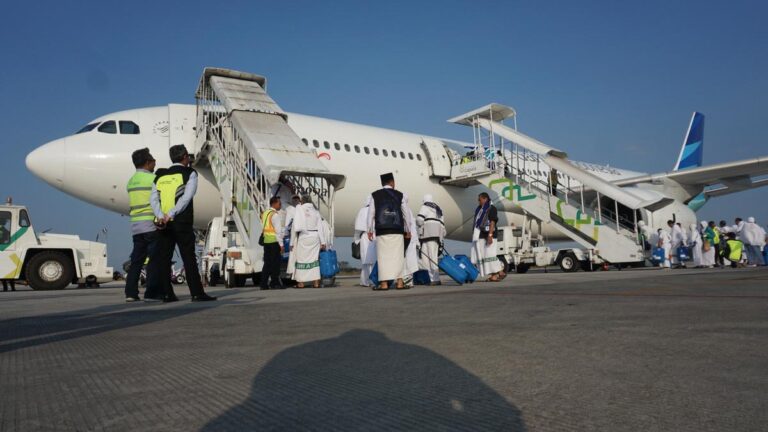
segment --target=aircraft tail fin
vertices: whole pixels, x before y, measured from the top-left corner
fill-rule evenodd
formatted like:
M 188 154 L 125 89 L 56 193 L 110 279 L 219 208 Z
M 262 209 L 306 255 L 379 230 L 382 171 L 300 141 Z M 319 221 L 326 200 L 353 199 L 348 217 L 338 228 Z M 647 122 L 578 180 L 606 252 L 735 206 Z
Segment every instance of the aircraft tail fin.
M 690 124 L 674 168 L 675 171 L 688 168 L 699 167 L 702 165 L 703 157 L 703 142 L 704 124 L 705 116 L 698 112 L 694 112 L 691 119 Z

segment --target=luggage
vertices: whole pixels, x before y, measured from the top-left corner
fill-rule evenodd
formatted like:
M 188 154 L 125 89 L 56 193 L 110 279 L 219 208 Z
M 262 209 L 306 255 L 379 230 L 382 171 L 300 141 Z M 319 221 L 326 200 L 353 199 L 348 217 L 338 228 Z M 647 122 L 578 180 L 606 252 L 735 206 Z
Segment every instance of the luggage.
M 413 274 L 413 281 L 414 285 L 428 285 L 432 282 L 431 281 L 428 270 L 419 270 Z
M 691 255 L 690 248 L 685 246 L 680 246 L 682 247 L 678 247 L 677 252 L 678 259 L 681 261 L 689 261 L 692 259 Z
M 439 260 L 438 264 L 439 268 L 455 281 L 461 285 L 467 281 L 468 277 L 467 271 L 462 268 L 461 263 L 453 257 L 446 254 Z
M 373 283 L 375 287 L 378 287 L 380 282 L 378 278 L 378 263 L 375 263 L 373 267 L 369 276 L 369 280 Z M 389 287 L 393 285 L 395 281 L 391 280 L 387 282 Z
M 465 270 L 467 274 L 467 278 L 466 282 L 470 283 L 476 281 L 479 275 L 479 270 L 472 264 L 471 260 L 468 256 L 464 255 L 455 255 L 456 260 L 459 261 L 461 267 Z
M 356 259 L 360 260 L 361 258 L 361 245 L 359 241 L 355 242 L 354 240 L 351 244 L 351 253 L 353 258 Z
M 655 247 L 657 248 L 654 248 L 652 254 L 651 259 L 654 263 L 659 264 L 663 263 L 666 260 L 664 248 L 659 247 Z
M 320 252 L 320 272 L 322 278 L 331 278 L 339 272 L 339 268 L 337 259 L 337 255 L 335 250 L 326 250 Z
M 764 266 L 765 265 L 768 266 L 768 245 L 764 246 L 762 253 Z

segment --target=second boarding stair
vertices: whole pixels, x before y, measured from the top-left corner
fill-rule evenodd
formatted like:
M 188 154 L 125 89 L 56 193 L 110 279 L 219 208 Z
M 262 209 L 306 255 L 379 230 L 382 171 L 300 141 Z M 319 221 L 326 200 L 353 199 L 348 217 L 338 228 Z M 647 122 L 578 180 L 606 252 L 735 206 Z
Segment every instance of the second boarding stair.
M 563 234 L 598 256 L 604 261 L 612 263 L 628 263 L 644 261 L 643 243 L 638 231 L 638 209 L 653 209 L 660 200 L 645 200 L 599 177 L 569 161 L 565 152 L 546 145 L 502 123 L 505 118 L 514 115 L 514 110 L 499 104 L 491 104 L 448 121 L 475 128 L 476 150 L 470 160 L 464 162 L 472 166 L 471 170 L 458 170 L 456 175 L 444 180 L 444 184 L 466 185 L 470 181 L 484 185 L 496 195 L 494 201 L 508 212 L 515 207 L 521 209 L 525 215 L 544 224 L 550 224 Z M 488 143 L 483 143 L 482 132 L 487 133 Z
M 334 231 L 334 197 L 337 190 L 343 188 L 345 180 L 343 175 L 331 173 L 310 148 L 304 144 L 287 122 L 287 115 L 266 92 L 266 78 L 258 75 L 221 68 L 205 68 L 196 92 L 197 106 L 196 147 L 199 151 L 194 164 L 209 164 L 222 198 L 225 212 L 241 234 L 244 245 L 257 260 L 263 255 L 258 240 L 262 232 L 260 216 L 269 206 L 271 196 L 287 193 L 311 196 L 315 205 Z

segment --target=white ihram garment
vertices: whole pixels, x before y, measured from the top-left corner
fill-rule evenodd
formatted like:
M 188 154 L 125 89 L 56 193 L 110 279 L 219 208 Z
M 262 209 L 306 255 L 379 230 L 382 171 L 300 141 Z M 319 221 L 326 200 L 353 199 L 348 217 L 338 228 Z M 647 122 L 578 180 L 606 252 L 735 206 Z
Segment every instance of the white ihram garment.
M 293 279 L 299 282 L 307 282 L 320 280 L 319 256 L 321 245 L 327 244 L 321 227 L 321 218 L 319 213 L 310 202 L 297 206 L 293 224 L 291 243 L 292 247 L 291 255 L 294 256 L 294 264 Z
M 669 268 L 670 266 L 670 256 L 672 244 L 671 241 L 671 237 L 668 231 L 662 229 L 659 235 L 659 242 L 664 251 L 665 258 L 663 262 L 659 264 L 661 268 L 662 267 Z
M 370 275 L 375 259 L 375 246 L 372 246 L 373 242 L 368 239 L 367 232 L 367 227 L 369 203 L 372 197 L 368 196 L 364 203 L 364 207 L 359 210 L 356 218 L 354 227 L 356 240 L 360 247 L 361 272 L 360 277 L 360 286 L 371 286 Z M 373 252 L 371 255 L 371 249 Z
M 405 263 L 404 248 L 404 234 L 396 234 L 376 235 L 375 240 L 376 257 L 378 264 L 378 277 L 379 281 L 395 280 L 401 278 L 404 268 Z M 368 232 L 375 232 L 375 203 L 371 199 L 368 215 Z M 408 199 L 407 194 L 402 193 L 401 214 L 405 216 L 408 211 Z M 383 189 L 392 189 L 392 186 L 384 186 Z
M 419 270 L 418 245 L 418 231 L 415 219 L 409 207 L 407 213 L 405 216 L 405 221 L 409 229 L 411 236 L 410 241 L 406 250 L 404 267 L 403 270 L 403 276 L 406 277 L 412 276 L 415 272 Z
M 694 267 L 699 267 L 703 265 L 703 239 L 698 231 L 695 226 L 693 226 L 689 238 L 689 246 L 691 250 L 692 254 L 693 262 Z
M 486 238 L 480 238 L 480 230 L 475 228 L 473 236 L 473 240 L 471 254 L 471 261 L 478 269 L 480 273 L 480 277 L 488 277 L 502 270 L 502 266 L 497 256 L 497 243 L 495 239 L 489 246 Z

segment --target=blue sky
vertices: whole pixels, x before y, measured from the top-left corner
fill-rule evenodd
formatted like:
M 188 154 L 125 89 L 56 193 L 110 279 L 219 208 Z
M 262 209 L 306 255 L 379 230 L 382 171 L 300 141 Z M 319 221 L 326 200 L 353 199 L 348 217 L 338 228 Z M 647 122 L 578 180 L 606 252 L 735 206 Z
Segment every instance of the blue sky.
M 506 1 L 378 2 L 353 1 L 229 2 L 15 2 L 4 5 L 0 78 L 2 142 L 0 164 L 0 195 L 30 206 L 36 227 L 93 238 L 100 227 L 107 226 L 112 263 L 126 259 L 131 247 L 127 219 L 64 195 L 30 174 L 23 165 L 26 154 L 43 143 L 70 134 L 91 119 L 109 112 L 139 107 L 191 102 L 203 66 L 220 66 L 267 75 L 271 94 L 285 110 L 469 141 L 468 129 L 445 123 L 446 119 L 493 101 L 516 107 L 521 131 L 568 152 L 571 157 L 647 172 L 668 171 L 674 163 L 692 111 L 698 110 L 706 114 L 704 164 L 768 155 L 764 118 L 768 112 L 768 33 L 764 23 L 768 4 L 759 1 L 535 2 Z M 713 219 L 754 216 L 764 224 L 768 219 L 767 188 L 712 200 L 699 213 L 702 218 Z

